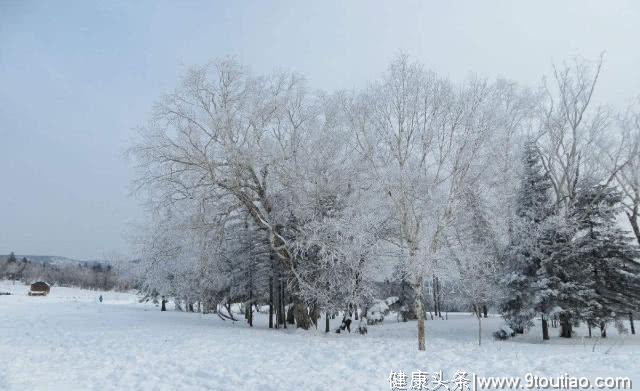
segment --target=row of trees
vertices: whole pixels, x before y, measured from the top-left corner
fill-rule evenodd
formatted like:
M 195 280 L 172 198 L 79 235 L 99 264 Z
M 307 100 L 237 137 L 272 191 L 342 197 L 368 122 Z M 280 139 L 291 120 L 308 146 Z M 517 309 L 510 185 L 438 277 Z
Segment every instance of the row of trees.
M 267 303 L 277 326 L 287 319 L 306 329 L 324 313 L 327 318 L 338 311 L 366 310 L 375 296 L 378 282 L 390 277 L 398 288 L 405 313 L 418 319 L 418 349 L 425 349 L 424 319 L 428 292 L 437 308 L 443 293 L 474 309 L 480 320 L 488 305 L 508 302 L 516 290 L 501 290 L 508 275 L 523 274 L 533 281 L 544 270 L 553 269 L 551 258 L 539 256 L 534 270 L 523 271 L 517 250 L 524 222 L 528 179 L 531 158 L 550 185 L 541 190 L 551 205 L 536 212 L 567 227 L 585 218 L 576 211 L 602 205 L 600 199 L 581 189 L 616 188 L 619 193 L 606 191 L 610 208 L 607 217 L 616 216 L 614 205 L 623 205 L 630 224 L 637 227 L 640 196 L 638 175 L 640 134 L 638 105 L 619 116 L 591 103 L 601 66 L 589 67 L 582 62 L 555 69 L 553 83 L 534 90 L 506 80 L 491 81 L 475 76 L 457 84 L 430 71 L 402 55 L 396 58 L 383 76 L 362 90 L 331 93 L 310 90 L 301 76 L 284 72 L 256 78 L 231 58 L 188 71 L 175 92 L 161 98 L 131 151 L 139 171 L 137 186 L 148 198 L 150 222 L 138 238 L 143 261 L 145 289 L 150 293 L 172 297 L 188 305 L 199 301 L 213 308 L 229 308 L 231 302 L 244 302 L 251 323 L 253 303 Z M 576 252 L 585 229 L 567 231 L 567 240 Z M 624 282 L 637 287 L 637 270 L 624 266 Z M 534 310 L 547 315 L 562 303 L 553 300 Z M 519 309 L 512 310 L 515 318 L 530 309 L 523 299 Z M 624 262 L 636 265 L 628 242 Z M 538 230 L 551 230 L 536 217 L 531 224 Z M 605 317 L 588 317 L 582 312 L 572 317 L 597 322 Z M 598 253 L 591 258 L 608 264 L 609 260 Z M 596 247 L 596 237 L 584 240 Z
M 89 289 L 109 290 L 114 289 L 131 289 L 133 280 L 123 279 L 111 265 L 97 262 L 86 262 L 63 264 L 56 264 L 33 261 L 25 257 L 18 260 L 13 252 L 4 259 L 0 259 L 0 279 L 19 280 L 26 284 L 39 280 L 46 281 L 61 286 L 71 286 Z
M 541 318 L 543 339 L 549 339 L 548 318 L 553 317 L 559 319 L 562 337 L 571 337 L 573 324 L 583 320 L 588 326 L 590 336 L 592 327 L 599 326 L 602 336 L 606 338 L 606 324 L 621 316 L 629 316 L 633 332 L 633 311 L 637 311 L 640 298 L 640 264 L 636 260 L 640 254 L 632 239 L 620 227 L 616 218 L 621 214 L 622 193 L 611 186 L 583 179 L 576 188 L 574 200 L 565 208 L 551 198 L 552 181 L 543 169 L 536 145 L 530 142 L 526 147 L 524 157 L 524 173 L 517 199 L 516 218 L 510 242 L 506 249 L 504 271 L 501 278 L 506 289 L 500 306 L 504 316 L 514 330 L 521 333 L 532 325 L 532 319 L 539 314 Z

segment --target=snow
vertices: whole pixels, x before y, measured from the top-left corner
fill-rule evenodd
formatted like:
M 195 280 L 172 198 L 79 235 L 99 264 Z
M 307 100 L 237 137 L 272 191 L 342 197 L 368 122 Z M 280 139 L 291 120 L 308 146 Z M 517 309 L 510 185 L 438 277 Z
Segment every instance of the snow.
M 549 376 L 571 375 L 576 376 L 628 376 L 639 385 L 640 336 L 618 335 L 614 326 L 608 328 L 609 338 L 589 340 L 581 337 L 568 340 L 555 337 L 558 329 L 550 329 L 552 340 L 542 344 L 539 329 L 535 327 L 530 334 L 502 342 L 491 340 L 491 333 L 504 324 L 497 315 L 483 320 L 483 346 L 477 346 L 477 320 L 470 314 L 448 314 L 448 320 L 427 320 L 427 352 L 417 352 L 416 322 L 400 323 L 390 321 L 381 326 L 368 326 L 368 335 L 325 333 L 320 330 L 268 330 L 265 315 L 257 314 L 254 329 L 241 322 L 223 321 L 216 316 L 172 311 L 162 312 L 151 303 L 139 304 L 136 294 L 92 291 L 54 286 L 48 297 L 28 297 L 26 286 L 0 281 L 0 291 L 9 291 L 13 295 L 0 297 L 0 382 L 0 390 L 259 390 L 389 390 L 388 377 L 392 370 L 410 373 L 416 370 L 431 372 L 442 370 L 449 378 L 459 369 L 485 376 L 523 376 L 528 372 Z M 338 327 L 341 317 L 332 322 L 332 330 Z M 100 293 L 104 299 L 103 304 L 96 301 Z
M 379 313 L 384 313 L 388 311 L 390 309 L 389 308 L 385 301 L 380 301 L 370 307 L 369 311 Z
M 381 300 L 374 304 L 369 308 L 367 313 L 370 320 L 380 323 L 384 320 L 384 316 L 389 310 L 389 308 L 385 301 Z
M 385 299 L 385 303 L 389 306 L 393 305 L 394 304 L 399 301 L 399 298 L 397 296 L 393 296 L 391 297 L 387 297 L 389 298 Z

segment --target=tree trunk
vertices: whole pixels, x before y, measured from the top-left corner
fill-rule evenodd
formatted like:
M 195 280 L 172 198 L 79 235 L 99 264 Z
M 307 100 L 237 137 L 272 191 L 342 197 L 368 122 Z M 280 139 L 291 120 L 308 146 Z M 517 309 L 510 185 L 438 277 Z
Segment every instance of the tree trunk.
M 301 302 L 295 299 L 291 307 L 290 306 L 290 311 L 291 315 L 295 321 L 296 326 L 305 330 L 309 329 L 311 325 L 311 318 L 309 314 L 305 305 Z
M 478 323 L 478 345 L 481 346 L 481 342 L 482 324 L 482 318 L 480 312 L 478 312 L 478 317 L 477 315 Z
M 282 317 L 281 312 L 281 299 L 280 290 L 281 292 L 279 279 L 274 280 L 274 296 L 275 324 L 275 328 L 279 328 L 282 323 L 281 320 Z
M 543 315 L 541 319 L 542 325 L 543 340 L 548 340 L 550 339 L 549 335 L 548 322 L 545 316 Z
M 486 304 L 482 306 L 483 314 L 484 318 L 488 318 L 488 308 Z
M 284 281 L 280 281 L 280 324 L 282 324 L 285 329 L 287 328 L 286 315 L 285 291 L 284 282 Z
M 290 304 L 288 310 L 287 308 L 286 316 L 286 320 L 285 324 L 295 324 L 295 319 L 294 312 L 295 304 L 291 303 L 293 304 Z
M 638 223 L 638 218 L 637 207 L 633 214 L 627 213 L 626 213 L 633 230 L 635 236 L 639 246 L 640 244 L 640 227 Z
M 587 324 L 588 326 L 588 338 L 592 338 L 592 328 L 591 323 L 588 322 Z
M 441 320 L 442 318 L 442 308 L 441 303 L 442 295 L 441 286 L 439 278 L 436 277 L 437 287 L 437 301 L 438 305 L 437 306 L 438 312 L 438 316 Z
M 273 328 L 273 300 L 273 279 L 271 276 L 269 279 L 269 319 L 268 326 L 269 328 Z
M 571 338 L 572 334 L 572 326 L 570 316 L 566 314 L 562 314 L 561 316 L 560 314 L 560 321 L 561 331 L 560 336 L 564 338 Z
M 358 314 L 358 307 L 356 303 L 354 306 L 354 320 L 358 320 L 359 319 Z
M 440 300 L 440 285 L 439 280 L 437 276 L 433 276 L 433 292 L 434 308 L 434 312 L 437 317 L 442 318 Z
M 417 318 L 418 336 L 418 348 L 421 352 L 425 350 L 425 328 L 424 324 L 425 320 L 425 312 L 423 306 L 423 288 L 422 290 L 423 280 L 420 276 L 414 288 L 416 291 L 415 299 L 416 301 L 415 305 Z
M 163 298 L 161 302 L 161 311 L 166 311 L 166 303 L 167 301 Z
M 320 319 L 320 311 L 318 307 L 314 304 L 314 305 L 309 313 L 309 315 L 314 326 L 317 331 L 318 325 L 318 319 Z
M 600 323 L 601 336 L 602 338 L 606 338 L 607 336 L 606 329 L 606 325 L 604 321 Z
M 277 280 L 278 279 L 274 279 L 273 284 L 273 302 L 274 318 L 275 316 L 274 323 L 274 328 L 278 329 L 279 327 L 279 310 L 280 306 L 279 293 L 279 286 Z
M 228 316 L 230 320 L 235 320 L 235 316 L 234 318 L 232 311 L 231 306 L 232 305 L 229 299 L 227 299 L 227 302 L 223 305 L 226 310 Z
M 330 322 L 329 313 L 327 312 L 325 312 L 325 331 L 326 333 L 330 332 Z
M 634 335 L 635 335 L 635 330 L 634 323 L 633 314 L 631 311 L 629 314 L 630 327 L 631 329 L 631 334 Z

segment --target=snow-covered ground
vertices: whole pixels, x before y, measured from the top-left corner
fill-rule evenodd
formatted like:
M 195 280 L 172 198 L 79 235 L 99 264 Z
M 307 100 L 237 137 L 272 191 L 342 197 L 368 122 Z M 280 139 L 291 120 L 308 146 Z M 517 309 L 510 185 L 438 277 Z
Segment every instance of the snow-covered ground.
M 607 340 L 577 338 L 570 340 L 557 339 L 557 329 L 551 329 L 552 340 L 542 345 L 537 328 L 528 335 L 505 342 L 494 342 L 489 334 L 503 323 L 497 316 L 484 321 L 483 346 L 477 346 L 477 323 L 469 314 L 450 314 L 448 320 L 427 321 L 427 352 L 418 352 L 416 348 L 415 322 L 398 323 L 388 318 L 382 326 L 369 326 L 369 335 L 324 333 L 320 330 L 268 330 L 265 317 L 258 315 L 255 328 L 250 328 L 241 322 L 223 321 L 216 316 L 170 311 L 162 313 L 152 304 L 139 304 L 135 295 L 130 293 L 99 292 L 54 287 L 49 297 L 28 297 L 26 286 L 0 281 L 0 291 L 13 292 L 11 296 L 0 296 L 0 390 L 369 390 L 389 390 L 388 377 L 391 371 L 405 371 L 408 377 L 416 370 L 431 372 L 442 370 L 446 378 L 461 370 L 484 376 L 522 376 L 528 372 L 548 376 L 625 376 L 633 378 L 635 388 L 640 387 L 640 339 L 638 335 L 619 335 L 611 326 Z M 102 293 L 105 300 L 100 304 L 96 298 Z

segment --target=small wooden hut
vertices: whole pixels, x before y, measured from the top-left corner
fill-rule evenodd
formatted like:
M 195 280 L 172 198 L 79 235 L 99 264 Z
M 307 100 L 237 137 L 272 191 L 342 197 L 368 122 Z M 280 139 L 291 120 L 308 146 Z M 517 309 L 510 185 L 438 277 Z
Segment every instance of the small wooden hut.
M 49 294 L 50 290 L 50 286 L 46 282 L 40 281 L 38 281 L 31 284 L 29 293 L 27 294 L 30 296 L 45 296 Z

